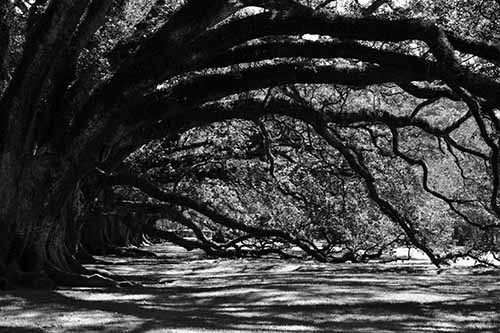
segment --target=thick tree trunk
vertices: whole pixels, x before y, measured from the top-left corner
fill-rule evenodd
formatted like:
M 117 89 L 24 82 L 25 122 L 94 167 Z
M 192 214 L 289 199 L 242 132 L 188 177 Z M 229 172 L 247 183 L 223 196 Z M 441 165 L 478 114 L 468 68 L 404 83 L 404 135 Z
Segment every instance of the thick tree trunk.
M 4 280 L 9 284 L 38 286 L 40 279 L 46 279 L 55 272 L 65 272 L 72 273 L 85 271 L 75 258 L 79 238 L 78 234 L 80 229 L 78 225 L 80 216 L 83 212 L 80 191 L 78 185 L 78 178 L 53 157 L 41 154 L 37 156 L 24 158 L 24 163 L 8 173 L 3 171 L 0 176 L 0 230 L 0 274 L 4 274 Z M 17 174 L 17 179 L 5 179 L 6 175 Z
M 12 4 L 8 1 L 3 1 L 0 5 L 0 96 L 2 95 L 5 89 L 10 78 L 9 67 L 9 52 L 11 41 L 10 30 L 9 13 L 11 10 Z

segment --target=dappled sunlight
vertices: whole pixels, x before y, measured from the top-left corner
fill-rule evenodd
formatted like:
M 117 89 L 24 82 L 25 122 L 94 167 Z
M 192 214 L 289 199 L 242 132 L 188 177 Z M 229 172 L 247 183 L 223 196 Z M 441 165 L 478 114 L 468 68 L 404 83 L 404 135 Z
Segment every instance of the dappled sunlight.
M 90 301 L 110 301 L 117 302 L 140 301 L 144 301 L 153 298 L 153 296 L 149 294 L 134 294 L 130 295 L 124 294 L 117 295 L 116 293 L 103 293 L 92 291 L 89 293 L 82 293 L 82 291 L 74 290 L 65 290 L 56 292 L 60 294 L 70 298 L 77 298 L 81 300 Z
M 39 328 L 51 332 L 76 332 L 99 331 L 106 332 L 217 331 L 264 331 L 283 332 L 296 331 L 313 332 L 318 331 L 381 332 L 396 331 L 407 332 L 416 331 L 421 332 L 496 331 L 500 326 L 499 310 L 500 284 L 498 273 L 461 268 L 449 268 L 439 275 L 431 265 L 415 262 L 400 264 L 321 264 L 310 261 L 282 261 L 270 259 L 197 259 L 190 261 L 180 257 L 164 256 L 164 249 L 153 247 L 161 255 L 156 261 L 135 259 L 114 261 L 112 265 L 93 265 L 93 267 L 124 275 L 144 286 L 125 289 L 81 288 L 66 288 L 53 291 L 16 291 L 2 294 L 0 301 L 2 326 L 12 328 Z
M 465 1 L 397 0 L 122 0 L 0 0 L 0 332 L 291 332 L 500 332 L 500 0 Z

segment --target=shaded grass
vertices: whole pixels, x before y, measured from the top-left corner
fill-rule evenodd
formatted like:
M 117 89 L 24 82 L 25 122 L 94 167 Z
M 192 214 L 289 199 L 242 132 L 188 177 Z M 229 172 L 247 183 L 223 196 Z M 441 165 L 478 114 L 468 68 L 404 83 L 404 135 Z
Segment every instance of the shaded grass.
M 478 275 L 468 269 L 454 269 L 438 275 L 432 266 L 425 264 L 411 264 L 329 265 L 310 262 L 268 260 L 224 260 L 204 259 L 198 254 L 185 254 L 177 248 L 165 246 L 150 248 L 160 256 L 159 260 L 139 259 L 126 260 L 106 257 L 113 265 L 93 267 L 124 275 L 133 280 L 142 282 L 145 287 L 129 289 L 70 288 L 53 291 L 17 291 L 0 294 L 0 332 L 90 332 L 226 331 L 274 331 L 386 332 L 500 332 L 500 276 L 494 272 Z

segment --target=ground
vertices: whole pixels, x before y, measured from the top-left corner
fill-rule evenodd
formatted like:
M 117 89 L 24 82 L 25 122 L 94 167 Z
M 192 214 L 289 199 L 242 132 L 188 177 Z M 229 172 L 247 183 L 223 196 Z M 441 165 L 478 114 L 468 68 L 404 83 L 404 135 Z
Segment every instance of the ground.
M 149 248 L 159 254 L 160 259 L 122 259 L 106 257 L 112 264 L 98 266 L 112 272 L 127 276 L 130 280 L 142 283 L 143 287 L 106 289 L 98 288 L 61 288 L 51 291 L 20 290 L 0 293 L 0 332 L 197 332 L 280 331 L 378 332 L 500 332 L 500 272 L 457 267 L 439 273 L 430 265 L 422 261 L 384 264 L 349 264 L 333 265 L 299 261 L 283 261 L 271 259 L 247 260 L 206 259 L 198 252 L 187 253 L 172 245 L 156 245 Z

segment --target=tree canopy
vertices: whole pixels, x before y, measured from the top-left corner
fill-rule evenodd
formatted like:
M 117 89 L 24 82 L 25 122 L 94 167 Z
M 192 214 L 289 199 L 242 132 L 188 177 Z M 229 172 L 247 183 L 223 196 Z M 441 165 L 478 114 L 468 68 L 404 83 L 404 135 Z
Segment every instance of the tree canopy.
M 364 1 L 266 0 L 155 0 L 11 0 L 0 2 L 0 272 L 7 284 L 48 278 L 62 284 L 94 283 L 90 272 L 81 266 L 93 253 L 144 241 L 145 235 L 170 240 L 189 249 L 199 248 L 214 256 L 234 256 L 276 254 L 284 257 L 297 256 L 296 248 L 314 259 L 327 262 L 368 261 L 397 245 L 411 244 L 424 252 L 437 267 L 454 258 L 467 255 L 477 257 L 488 250 L 498 256 L 500 217 L 500 94 L 500 0 L 471 1 L 385 0 Z

